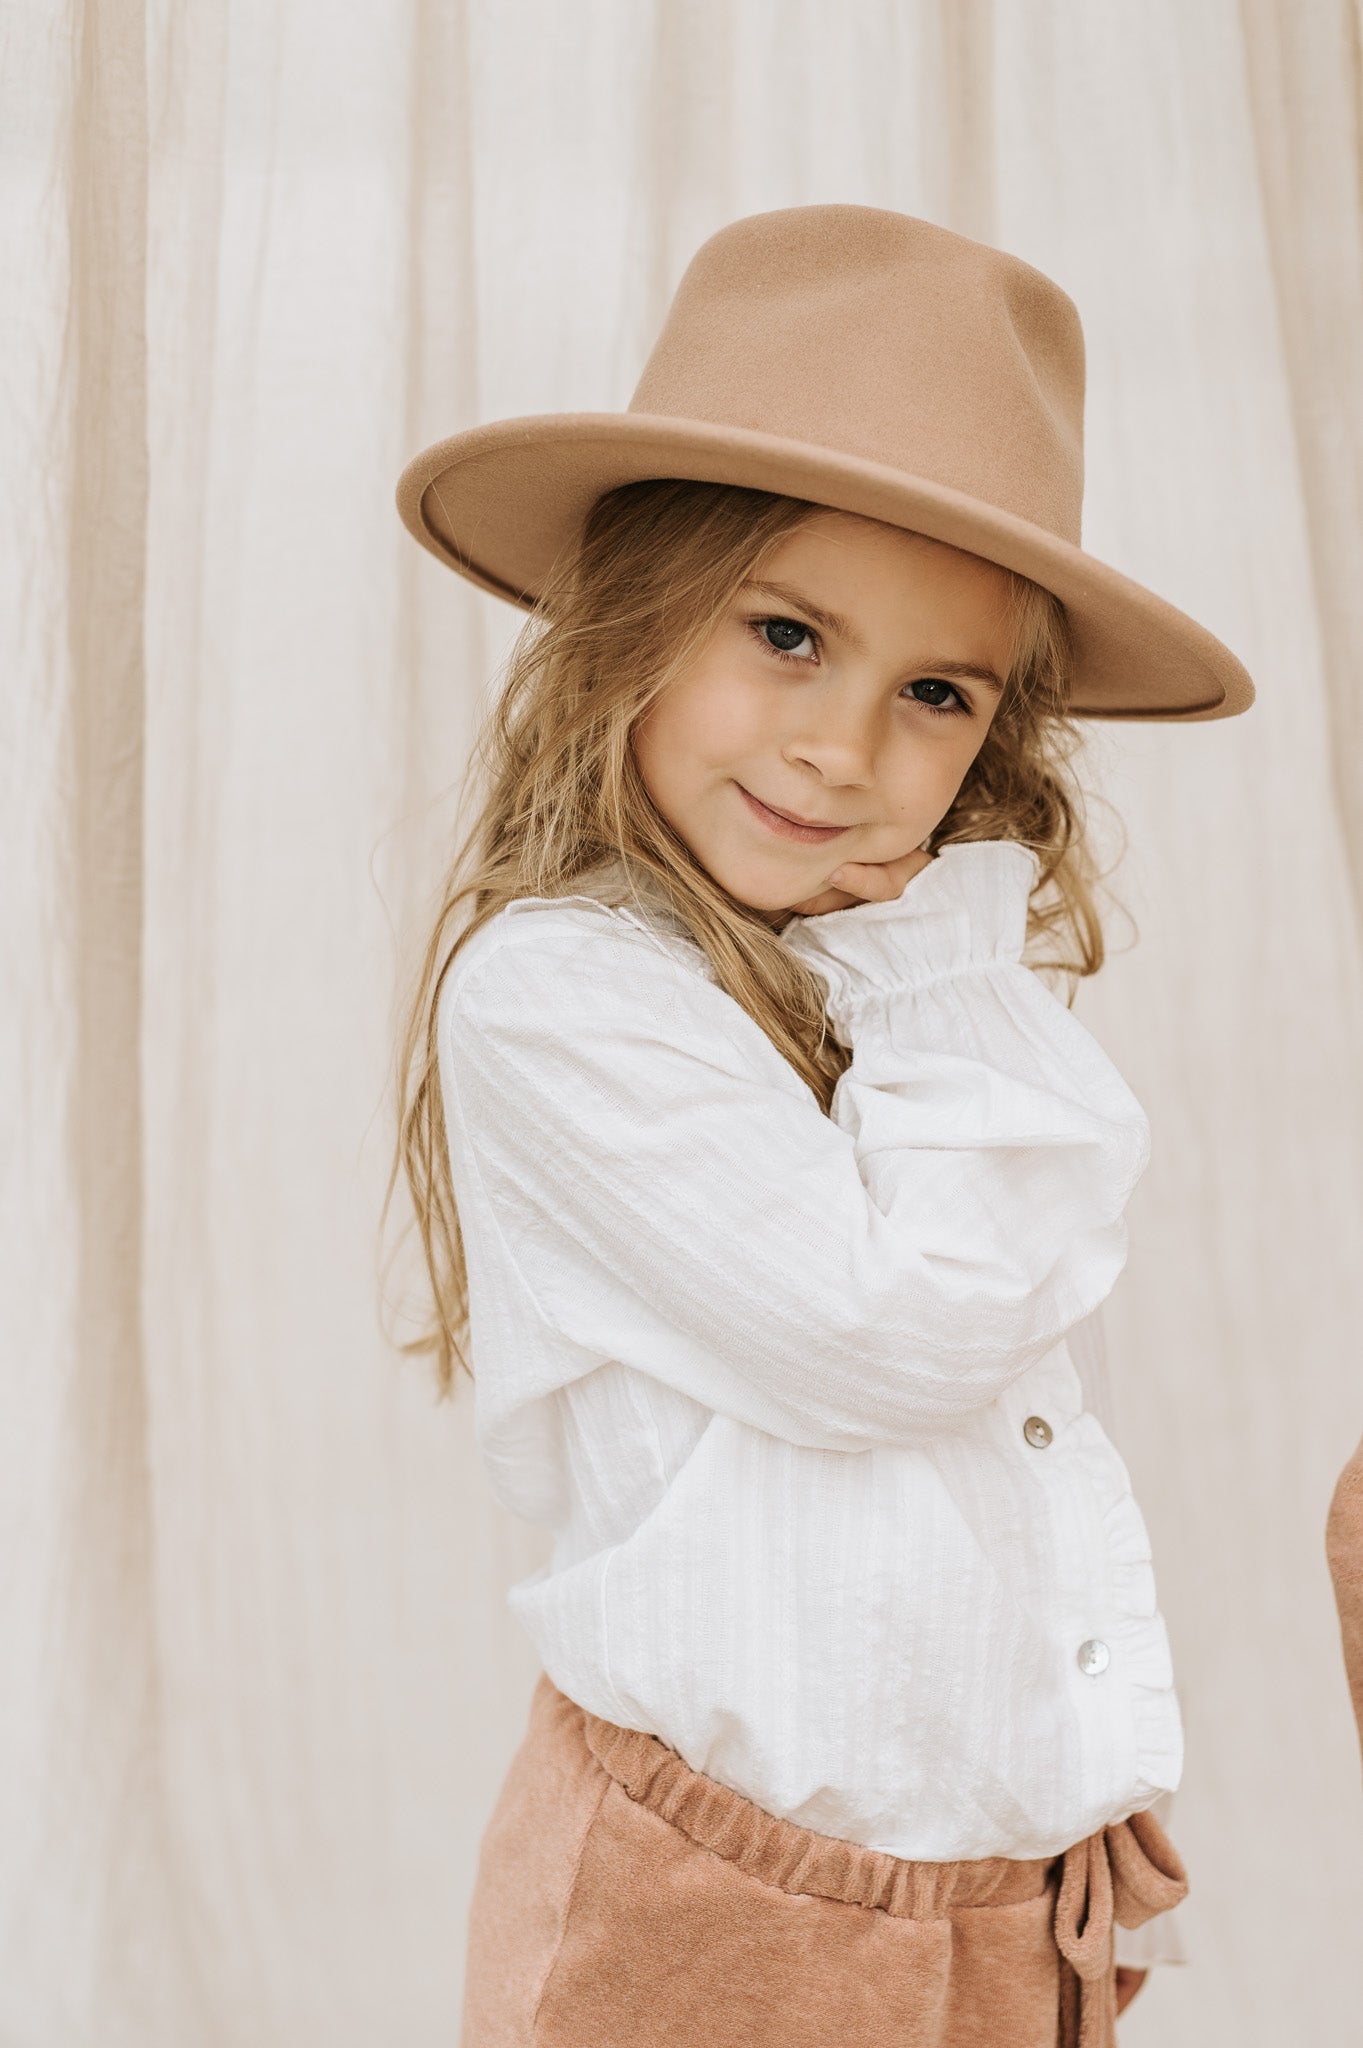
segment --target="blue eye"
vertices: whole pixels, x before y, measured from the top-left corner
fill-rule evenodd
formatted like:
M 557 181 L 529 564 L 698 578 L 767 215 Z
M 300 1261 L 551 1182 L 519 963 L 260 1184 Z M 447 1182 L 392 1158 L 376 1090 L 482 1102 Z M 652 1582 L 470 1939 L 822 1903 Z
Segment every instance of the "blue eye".
M 934 704 L 917 697 L 913 700 L 935 715 L 946 716 L 970 715 L 970 707 L 952 685 L 939 678 L 922 678 L 908 687 L 914 691 L 925 685 L 932 688 L 947 690 L 950 694 L 951 702 Z
M 802 661 L 805 665 L 810 665 L 808 656 L 795 655 L 791 650 L 805 638 L 817 644 L 817 634 L 797 620 L 778 616 L 772 616 L 751 620 L 749 624 L 766 651 L 775 654 L 781 659 Z M 767 637 L 767 628 L 775 628 L 778 633 L 793 636 L 789 645 L 783 646 Z

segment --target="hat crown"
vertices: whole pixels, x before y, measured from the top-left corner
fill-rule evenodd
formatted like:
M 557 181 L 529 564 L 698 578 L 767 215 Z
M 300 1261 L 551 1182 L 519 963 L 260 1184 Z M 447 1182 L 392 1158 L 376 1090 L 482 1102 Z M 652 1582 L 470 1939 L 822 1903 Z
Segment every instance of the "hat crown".
M 966 493 L 1079 546 L 1083 481 L 1084 342 L 1078 310 L 1065 292 L 1043 273 L 1007 253 L 910 216 L 860 205 L 817 205 L 750 215 L 721 228 L 698 249 L 685 271 L 627 410 L 746 429 L 828 448 Z

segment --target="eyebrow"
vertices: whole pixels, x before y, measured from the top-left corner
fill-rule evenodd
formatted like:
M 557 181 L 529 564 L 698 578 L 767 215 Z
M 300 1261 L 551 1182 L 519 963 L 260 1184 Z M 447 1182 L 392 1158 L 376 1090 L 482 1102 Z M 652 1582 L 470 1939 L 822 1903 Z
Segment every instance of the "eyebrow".
M 765 592 L 789 604 L 860 653 L 867 652 L 866 644 L 850 621 L 841 614 L 818 605 L 794 587 L 771 581 L 747 579 L 741 587 Z M 1004 681 L 990 668 L 966 661 L 943 658 L 927 660 L 917 664 L 926 674 L 977 680 L 997 694 L 1004 690 Z

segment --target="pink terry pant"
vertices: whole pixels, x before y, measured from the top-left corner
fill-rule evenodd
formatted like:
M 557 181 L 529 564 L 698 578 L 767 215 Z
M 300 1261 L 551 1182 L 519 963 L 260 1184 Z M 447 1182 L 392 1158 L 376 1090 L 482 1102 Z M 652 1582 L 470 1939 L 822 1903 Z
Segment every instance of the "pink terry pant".
M 1051 1858 L 934 1863 L 903 1860 L 781 1820 L 700 1773 L 655 1737 L 596 1718 L 540 1676 L 526 1729 L 482 1841 L 471 1914 L 461 2048 L 839 2048 L 1114 2048 L 1113 1920 L 1132 1928 L 1177 1903 L 1188 1889 L 1180 1858 L 1152 1814 L 1136 1814 Z

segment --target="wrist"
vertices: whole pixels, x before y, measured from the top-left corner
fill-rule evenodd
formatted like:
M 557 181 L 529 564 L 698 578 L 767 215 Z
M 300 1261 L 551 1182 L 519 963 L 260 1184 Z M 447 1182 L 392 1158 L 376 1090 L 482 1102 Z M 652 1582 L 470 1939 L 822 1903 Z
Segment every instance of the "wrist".
M 1017 841 L 991 840 L 951 843 L 910 878 L 897 898 L 857 902 L 817 914 L 797 914 L 781 933 L 785 942 L 821 974 L 829 986 L 830 1006 L 846 1014 L 861 1005 L 953 973 L 1020 958 L 1026 937 L 1029 900 L 1040 867 L 1037 852 Z

